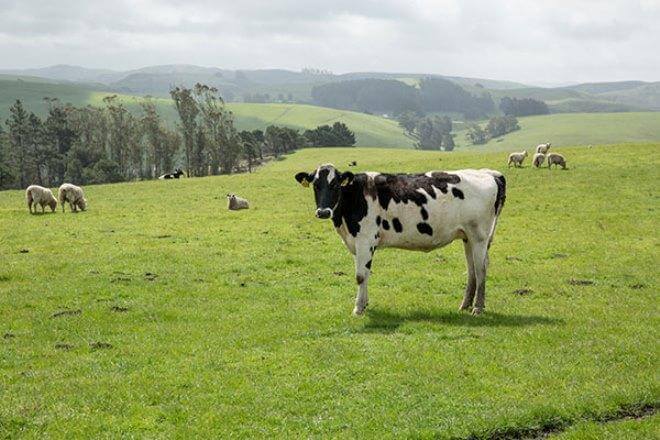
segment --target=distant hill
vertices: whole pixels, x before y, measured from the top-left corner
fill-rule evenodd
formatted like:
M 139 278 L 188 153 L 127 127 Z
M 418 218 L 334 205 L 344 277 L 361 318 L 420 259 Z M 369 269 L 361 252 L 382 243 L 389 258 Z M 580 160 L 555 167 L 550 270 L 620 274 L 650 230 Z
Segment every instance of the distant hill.
M 357 144 L 361 146 L 372 146 L 412 148 L 412 142 L 395 121 L 376 116 L 353 112 L 299 104 L 274 104 L 229 103 L 229 109 L 235 113 L 237 128 L 242 129 L 264 128 L 271 124 L 284 125 L 301 130 L 313 128 L 320 125 L 343 121 L 356 133 Z M 48 112 L 48 105 L 42 98 L 47 97 L 58 97 L 62 103 L 70 103 L 77 106 L 91 105 L 102 106 L 104 97 L 114 93 L 105 91 L 92 86 L 68 83 L 38 82 L 7 76 L 14 79 L 4 79 L 0 75 L 0 121 L 4 122 L 9 115 L 9 109 L 16 99 L 21 99 L 27 109 L 43 116 Z M 177 114 L 169 98 L 156 98 L 159 113 L 169 123 L 174 125 L 177 120 Z M 139 96 L 117 95 L 131 111 L 139 111 Z

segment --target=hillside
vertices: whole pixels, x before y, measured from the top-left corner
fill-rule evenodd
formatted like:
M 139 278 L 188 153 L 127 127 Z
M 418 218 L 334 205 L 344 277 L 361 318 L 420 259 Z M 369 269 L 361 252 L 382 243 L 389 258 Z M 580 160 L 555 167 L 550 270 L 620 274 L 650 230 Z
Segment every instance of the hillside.
M 657 181 L 660 143 L 566 148 L 569 170 L 505 169 L 501 152 L 444 153 L 364 149 L 306 149 L 251 174 L 92 186 L 85 188 L 90 210 L 76 214 L 28 215 L 22 191 L 0 191 L 0 353 L 0 438 L 404 438 L 468 439 L 545 438 L 548 432 L 576 428 L 586 435 L 569 438 L 654 438 L 650 415 L 657 412 L 659 392 L 655 370 L 660 360 L 656 305 L 659 279 L 657 249 Z M 344 163 L 357 160 L 356 172 L 369 170 L 419 172 L 431 169 L 502 168 L 507 178 L 507 198 L 490 252 L 486 313 L 477 318 L 457 311 L 466 284 L 466 265 L 461 241 L 431 253 L 376 249 L 366 315 L 358 319 L 350 315 L 356 287 L 353 260 L 329 222 L 315 219 L 312 189 L 300 187 L 293 178 L 296 172 L 313 170 L 320 162 Z M 226 211 L 225 193 L 234 191 L 251 200 L 250 211 Z M 618 419 L 649 425 L 645 430 L 615 426 Z
M 359 113 L 298 104 L 262 104 L 230 103 L 229 108 L 235 113 L 237 128 L 242 129 L 264 128 L 271 124 L 285 125 L 302 130 L 343 120 L 356 134 L 357 144 L 361 146 L 376 146 L 406 148 L 412 148 L 412 141 L 407 137 L 396 122 L 376 116 Z M 103 105 L 102 98 L 112 93 L 98 90 L 92 87 L 78 84 L 58 84 L 18 80 L 0 80 L 0 120 L 4 122 L 8 116 L 10 107 L 17 98 L 21 99 L 29 110 L 41 115 L 46 115 L 48 105 L 42 97 L 58 97 L 62 102 L 82 106 L 90 104 L 99 106 Z M 177 121 L 177 115 L 170 99 L 160 98 L 156 100 L 160 114 L 172 125 Z M 126 95 L 118 95 L 132 111 L 139 111 L 138 97 Z
M 501 138 L 494 139 L 483 145 L 468 145 L 464 137 L 460 135 L 456 138 L 457 145 L 473 149 L 504 150 L 519 151 L 525 148 L 529 150 L 540 143 L 550 141 L 555 147 L 571 145 L 584 145 L 608 143 L 647 141 L 660 141 L 660 112 L 628 112 L 626 113 L 581 113 L 557 114 L 525 117 L 519 118 L 520 130 L 508 134 Z

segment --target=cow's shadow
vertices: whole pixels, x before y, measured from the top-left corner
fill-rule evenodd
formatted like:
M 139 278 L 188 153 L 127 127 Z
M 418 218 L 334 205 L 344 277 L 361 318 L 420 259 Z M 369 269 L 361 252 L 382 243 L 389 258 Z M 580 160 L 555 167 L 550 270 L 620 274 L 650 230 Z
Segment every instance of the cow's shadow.
M 563 325 L 563 320 L 556 318 L 544 316 L 504 314 L 488 311 L 479 316 L 473 316 L 467 312 L 450 311 L 446 310 L 414 311 L 409 313 L 400 313 L 389 310 L 376 308 L 366 310 L 366 322 L 362 332 L 369 333 L 395 333 L 401 325 L 407 322 L 415 322 L 435 324 L 444 326 L 479 327 L 524 327 L 540 325 Z

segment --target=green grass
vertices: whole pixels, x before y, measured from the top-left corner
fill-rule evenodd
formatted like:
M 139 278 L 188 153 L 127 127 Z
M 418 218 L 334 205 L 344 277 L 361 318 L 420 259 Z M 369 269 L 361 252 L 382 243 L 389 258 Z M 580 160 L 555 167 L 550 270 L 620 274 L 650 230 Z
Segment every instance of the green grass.
M 256 174 L 92 186 L 85 188 L 90 210 L 77 214 L 28 215 L 21 191 L 0 192 L 0 382 L 0 437 L 345 437 L 478 437 L 606 417 L 629 405 L 658 405 L 658 168 L 658 143 L 564 149 L 570 170 L 507 169 L 508 196 L 491 252 L 486 315 L 474 317 L 456 312 L 464 288 L 465 270 L 461 243 L 430 253 L 387 250 L 376 253 L 370 285 L 370 306 L 364 318 L 351 317 L 355 287 L 352 259 L 329 223 L 313 219 L 313 194 L 295 183 L 293 174 L 330 160 L 339 166 L 357 159 L 358 170 L 417 171 L 471 167 L 502 168 L 502 153 L 457 152 L 452 154 L 368 149 L 304 150 L 262 168 Z M 231 190 L 250 199 L 252 210 L 227 212 L 224 195 Z M 80 310 L 79 314 L 52 317 L 62 310 Z M 590 281 L 592 285 L 571 285 L 570 279 Z
M 608 423 L 584 422 L 576 425 L 561 434 L 553 435 L 547 438 L 554 440 L 657 440 L 660 436 L 660 416 L 654 414 L 653 416 L 641 419 L 630 419 Z
M 474 146 L 469 145 L 465 137 L 459 134 L 455 140 L 459 147 L 467 147 L 474 149 L 518 151 L 526 148 L 530 152 L 540 143 L 549 141 L 556 147 L 563 147 L 569 145 L 594 145 L 608 143 L 651 141 L 660 141 L 660 112 L 632 112 L 628 113 L 593 113 L 555 114 L 539 116 L 521 117 L 519 121 L 521 129 L 496 139 L 491 140 L 487 144 Z

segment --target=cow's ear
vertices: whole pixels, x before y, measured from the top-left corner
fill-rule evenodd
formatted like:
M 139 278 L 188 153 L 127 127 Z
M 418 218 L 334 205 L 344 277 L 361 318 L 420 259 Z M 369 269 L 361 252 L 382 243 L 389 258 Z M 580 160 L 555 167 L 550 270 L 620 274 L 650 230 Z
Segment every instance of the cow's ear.
M 342 186 L 346 186 L 352 183 L 354 178 L 354 174 L 350 172 L 345 172 L 341 174 L 340 179 L 340 185 Z
M 308 187 L 311 182 L 313 181 L 313 175 L 306 172 L 300 172 L 295 175 L 295 179 L 304 187 Z

